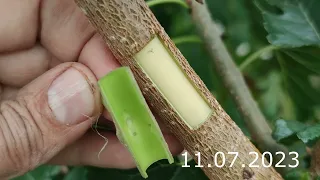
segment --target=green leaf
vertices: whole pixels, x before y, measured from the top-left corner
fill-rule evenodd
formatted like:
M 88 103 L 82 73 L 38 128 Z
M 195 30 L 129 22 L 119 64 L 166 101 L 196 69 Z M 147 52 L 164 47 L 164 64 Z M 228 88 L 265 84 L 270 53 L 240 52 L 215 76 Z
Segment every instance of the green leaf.
M 25 175 L 12 179 L 14 180 L 36 180 L 36 179 L 31 173 L 26 173 Z
M 279 5 L 283 3 L 282 1 L 274 0 L 266 0 L 269 4 L 274 5 Z
M 316 47 L 302 47 L 304 48 L 286 49 L 282 50 L 277 53 L 277 58 L 280 64 L 287 89 L 292 99 L 295 103 L 297 107 L 301 110 L 308 112 L 312 111 L 314 107 L 320 104 L 320 92 L 315 85 L 312 79 L 315 76 L 319 76 L 320 72 L 320 49 Z M 302 120 L 308 120 L 308 116 L 304 116 Z
M 175 3 L 180 5 L 181 6 L 185 8 L 188 8 L 188 6 L 186 2 L 181 0 L 148 0 L 150 1 L 146 1 L 147 5 L 151 8 L 158 5 L 163 4 Z
M 320 1 L 316 0 L 287 1 L 289 0 L 283 2 L 281 7 L 278 3 L 278 6 L 283 12 L 282 14 L 278 14 L 272 13 L 262 9 L 265 22 L 265 27 L 269 34 L 267 38 L 271 44 L 284 47 L 298 47 L 310 45 L 320 45 L 320 20 L 318 12 L 320 8 Z M 271 4 L 277 4 L 276 2 Z
M 207 3 L 213 18 L 217 22 L 222 26 L 225 33 L 226 38 L 227 36 L 226 42 L 232 49 L 236 49 L 238 45 L 244 42 L 249 42 L 251 37 L 250 30 L 250 18 L 248 10 L 250 10 L 246 8 L 246 0 L 208 0 Z
M 87 168 L 83 167 L 75 167 L 73 168 L 72 168 L 70 172 L 65 176 L 63 180 L 89 180 L 87 179 L 87 175 L 88 171 Z
M 271 72 L 257 80 L 258 82 L 257 84 L 258 88 L 262 90 L 262 92 L 258 99 L 259 104 L 261 108 L 266 116 L 267 119 L 272 120 L 278 119 L 278 117 L 282 117 L 283 119 L 287 119 L 296 120 L 294 104 L 292 100 L 286 90 L 283 84 L 283 80 L 280 72 L 273 70 Z
M 226 0 L 227 4 L 226 8 L 222 8 L 223 11 L 227 11 L 227 16 L 226 31 L 228 38 L 229 43 L 232 47 L 236 47 L 245 42 L 245 43 L 250 41 L 250 37 L 251 35 L 249 30 L 250 26 L 249 16 L 248 9 L 245 8 L 245 0 Z
M 277 71 L 272 71 L 266 76 L 268 77 L 263 77 L 266 79 L 261 79 L 257 84 L 260 89 L 264 90 L 264 91 L 260 97 L 260 104 L 267 116 L 273 119 L 278 113 L 281 108 L 281 99 L 283 99 L 284 93 L 282 85 L 282 81 L 280 73 L 276 72 Z
M 314 73 L 316 74 L 320 74 L 320 49 L 317 47 L 303 47 L 301 48 L 296 48 L 288 50 L 285 50 L 285 53 L 290 56 L 290 57 L 301 65 L 305 66 L 309 71 Z
M 297 121 L 290 120 L 286 120 L 280 119 L 276 121 L 275 125 L 275 129 L 273 133 L 273 136 L 276 141 L 279 141 L 283 139 L 293 135 L 307 128 L 307 125 L 304 124 Z
M 55 176 L 59 174 L 61 170 L 61 168 L 60 166 L 56 166 L 44 165 L 42 166 L 41 166 L 32 171 L 29 172 L 24 175 L 13 179 L 14 180 L 48 180 L 52 180 Z
M 314 115 L 318 122 L 320 121 L 320 106 L 318 106 L 314 108 Z
M 309 161 L 306 159 L 310 156 L 309 152 L 306 151 L 310 150 L 306 148 L 306 144 L 302 142 L 302 141 L 297 138 L 295 138 L 299 140 L 287 146 L 289 152 L 293 152 L 293 151 L 298 153 L 299 155 L 298 159 L 299 161 L 299 167 L 297 168 L 301 168 L 301 169 L 309 167 L 310 165 Z
M 309 127 L 302 131 L 301 131 L 297 134 L 298 138 L 302 140 L 305 143 L 307 143 L 316 139 L 320 137 L 320 124 L 319 124 L 317 125 L 316 125 Z
M 309 126 L 298 121 L 286 120 L 281 119 L 276 121 L 275 127 L 275 131 L 273 132 L 273 136 L 275 140 L 279 141 L 288 137 L 296 134 L 298 138 L 304 142 L 305 144 L 315 140 L 319 138 L 320 136 L 320 124 Z
M 275 6 L 282 7 L 287 3 L 293 3 L 297 1 L 298 0 L 285 0 L 281 1 L 277 0 L 264 0 L 271 5 Z
M 203 180 L 208 180 L 207 176 L 203 172 L 200 168 L 194 167 L 196 162 L 192 161 L 187 163 L 191 166 L 188 168 L 183 168 L 182 165 L 176 164 L 170 165 L 166 163 L 157 163 L 153 165 L 148 170 L 148 174 L 149 176 L 147 180 Z M 88 173 L 87 178 L 91 180 L 92 179 L 105 179 L 130 180 L 145 180 L 139 173 L 136 169 L 127 170 L 109 169 L 92 168 L 88 168 Z
M 188 35 L 192 34 L 196 34 L 196 30 L 195 26 L 190 17 L 190 15 L 187 10 L 183 9 L 182 10 L 178 10 L 172 18 L 172 21 L 175 22 L 171 24 L 167 31 L 171 37 L 176 37 Z
M 295 170 L 295 169 L 291 171 L 287 174 L 286 173 L 285 180 L 310 180 L 312 179 L 308 171 L 304 170 Z
M 204 82 L 208 88 L 208 89 L 212 90 L 217 87 L 214 87 L 215 81 L 213 74 L 213 66 L 211 62 L 207 52 L 206 51 L 203 43 L 182 43 L 177 45 L 177 46 L 182 53 L 196 72 Z
M 250 133 L 244 121 L 242 116 L 240 114 L 234 101 L 231 96 L 228 95 L 228 97 L 223 97 L 223 104 L 220 105 L 222 105 L 224 109 L 227 113 L 237 125 L 242 131 L 244 134 L 250 138 Z

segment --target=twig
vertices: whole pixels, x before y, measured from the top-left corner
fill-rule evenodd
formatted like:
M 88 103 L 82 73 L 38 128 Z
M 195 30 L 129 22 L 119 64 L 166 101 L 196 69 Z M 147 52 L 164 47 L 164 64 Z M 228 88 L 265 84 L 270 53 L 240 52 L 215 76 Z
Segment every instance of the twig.
M 149 7 L 152 7 L 156 5 L 170 3 L 176 3 L 186 8 L 188 8 L 188 5 L 182 0 L 151 0 L 146 2 Z
M 202 40 L 197 36 L 189 35 L 191 36 L 185 36 L 174 38 L 172 38 L 172 39 L 176 46 L 177 45 L 185 43 L 202 43 Z
M 312 151 L 311 158 L 312 156 L 311 161 L 311 165 L 310 169 L 311 175 L 314 179 L 315 178 L 319 176 L 320 176 L 320 158 L 319 154 L 320 148 L 320 141 L 318 141 L 315 145 Z
M 240 70 L 242 71 L 255 60 L 259 57 L 262 53 L 275 50 L 279 48 L 279 47 L 273 45 L 269 45 L 257 51 L 244 60 L 242 64 L 239 67 Z
M 269 151 L 273 153 L 279 151 L 287 153 L 286 147 L 277 143 L 272 137 L 271 133 L 272 133 L 271 129 L 265 118 L 254 99 L 239 69 L 234 62 L 223 42 L 216 24 L 211 18 L 211 16 L 205 2 L 203 5 L 198 3 L 194 0 L 188 1 L 192 11 L 191 12 L 192 17 L 197 27 L 200 37 L 201 35 L 208 50 L 212 60 L 215 64 L 218 72 L 222 79 L 223 83 L 226 87 L 237 105 L 238 109 L 242 115 L 251 134 L 252 138 L 257 144 L 261 151 Z M 286 172 L 287 169 L 282 169 L 278 171 Z M 284 163 L 288 165 L 287 158 Z

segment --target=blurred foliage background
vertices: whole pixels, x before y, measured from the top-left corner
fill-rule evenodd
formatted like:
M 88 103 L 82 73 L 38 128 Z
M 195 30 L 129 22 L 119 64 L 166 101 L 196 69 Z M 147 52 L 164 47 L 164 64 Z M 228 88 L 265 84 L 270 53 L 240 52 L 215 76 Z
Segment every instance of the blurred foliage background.
M 311 179 L 308 170 L 310 166 L 310 150 L 320 135 L 320 14 L 320 1 L 314 0 L 284 0 L 280 1 L 272 0 L 206 0 L 212 16 L 219 25 L 224 41 L 235 61 L 241 69 L 248 85 L 273 129 L 274 138 L 287 146 L 290 150 L 299 152 L 300 165 L 285 176 L 286 179 Z M 184 7 L 176 0 L 168 1 L 150 7 L 162 25 L 195 70 L 228 113 L 248 137 L 251 137 L 235 105 L 221 81 L 202 41 L 197 34 L 195 26 L 190 16 L 190 10 Z M 102 169 L 90 167 L 41 166 L 37 169 L 15 179 L 20 180 L 81 180 L 98 179 L 139 180 L 143 179 L 136 169 L 130 170 Z M 191 168 L 182 168 L 177 158 L 175 164 L 169 165 L 164 162 L 158 162 L 148 169 L 149 180 L 185 180 L 192 179 L 203 180 L 207 178 L 200 169 L 192 166 L 195 162 L 190 162 Z M 164 0 L 154 0 L 159 2 Z

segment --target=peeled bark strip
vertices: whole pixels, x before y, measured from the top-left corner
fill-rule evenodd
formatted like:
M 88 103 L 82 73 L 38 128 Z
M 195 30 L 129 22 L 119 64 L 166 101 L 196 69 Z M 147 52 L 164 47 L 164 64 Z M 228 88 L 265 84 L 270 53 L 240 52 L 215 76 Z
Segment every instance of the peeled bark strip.
M 146 4 L 143 0 L 76 0 L 77 3 L 103 38 L 105 42 L 122 65 L 130 67 L 144 95 L 151 107 L 159 116 L 171 131 L 180 141 L 185 148 L 197 159 L 194 155 L 197 151 L 201 153 L 201 163 L 204 167 L 203 170 L 210 179 L 215 180 L 219 179 L 223 180 L 228 179 L 282 179 L 280 175 L 275 171 L 273 167 L 265 168 L 261 167 L 261 154 L 242 132 L 223 109 L 188 63 L 184 57 L 171 40 Z M 167 48 L 172 54 L 181 68 L 197 90 L 204 98 L 212 109 L 213 113 L 208 120 L 195 130 L 191 130 L 180 117 L 175 110 L 163 96 L 147 75 L 143 71 L 137 62 L 134 58 L 135 54 L 141 50 L 156 36 L 160 37 Z M 221 168 L 215 167 L 213 157 L 216 152 L 223 152 L 226 157 L 226 165 Z M 256 158 L 248 152 L 258 152 L 259 158 L 255 164 L 259 165 L 259 168 L 249 168 L 248 165 Z M 238 152 L 239 156 L 233 166 L 229 167 L 233 159 L 233 155 L 228 155 L 228 152 Z M 247 167 L 241 167 L 244 163 Z M 213 167 L 208 167 L 209 163 Z
M 135 160 L 137 167 L 143 178 L 148 178 L 147 170 L 150 165 L 162 159 L 167 159 L 171 165 L 174 161 L 172 155 L 169 150 L 168 146 L 159 127 L 146 102 L 129 68 L 130 67 L 121 67 L 109 73 L 100 79 L 98 82 L 100 88 L 104 106 L 109 112 L 111 114 L 114 121 L 117 132 L 117 136 L 121 142 L 125 145 Z

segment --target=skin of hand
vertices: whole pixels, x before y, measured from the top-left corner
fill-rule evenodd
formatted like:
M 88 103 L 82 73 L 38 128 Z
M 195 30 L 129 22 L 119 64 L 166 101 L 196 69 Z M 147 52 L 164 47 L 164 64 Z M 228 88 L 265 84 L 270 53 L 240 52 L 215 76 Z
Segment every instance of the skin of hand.
M 87 165 L 112 168 L 131 168 L 135 166 L 134 162 L 130 154 L 112 132 L 99 132 L 108 139 L 108 144 L 98 159 L 98 153 L 106 141 L 90 128 L 103 111 L 96 80 L 112 70 L 120 66 L 112 55 L 99 36 L 72 0 L 0 0 L 0 161 L 0 179 L 6 179 L 20 175 L 33 169 L 42 164 Z M 173 154 L 178 154 L 182 149 L 181 145 L 166 129 L 162 128 L 169 147 Z M 107 119 L 107 113 L 103 113 Z

